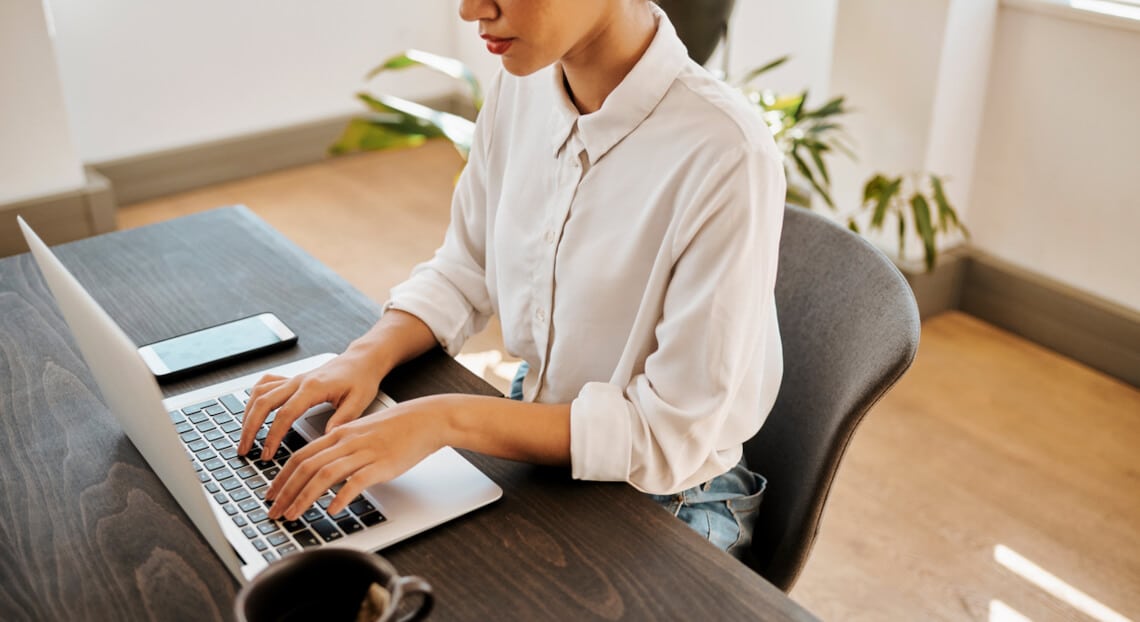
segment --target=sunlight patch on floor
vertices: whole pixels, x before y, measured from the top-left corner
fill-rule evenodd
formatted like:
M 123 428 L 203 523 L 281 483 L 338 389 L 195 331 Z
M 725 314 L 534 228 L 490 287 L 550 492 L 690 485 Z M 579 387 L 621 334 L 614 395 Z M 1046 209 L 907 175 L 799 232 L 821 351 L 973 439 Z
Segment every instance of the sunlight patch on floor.
M 1007 547 L 999 544 L 995 546 L 994 557 L 998 563 L 1032 584 L 1088 616 L 1101 622 L 1131 622 L 1128 618 L 1120 614 Z M 991 601 L 991 621 L 995 621 L 993 604 L 1001 601 Z M 1011 620 L 1018 618 L 1001 618 Z M 1010 612 L 1017 613 L 1007 607 Z

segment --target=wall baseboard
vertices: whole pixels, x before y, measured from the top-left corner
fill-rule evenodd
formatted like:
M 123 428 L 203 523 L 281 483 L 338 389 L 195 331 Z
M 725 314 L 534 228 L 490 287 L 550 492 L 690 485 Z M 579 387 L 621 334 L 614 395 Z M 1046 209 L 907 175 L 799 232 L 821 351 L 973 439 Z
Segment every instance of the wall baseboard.
M 27 252 L 27 247 L 16 222 L 16 215 L 22 216 L 48 244 L 58 244 L 112 231 L 116 228 L 115 219 L 116 203 L 109 180 L 91 168 L 86 167 L 86 184 L 75 190 L 47 195 L 0 205 L 0 257 Z
M 959 308 L 963 311 L 1123 381 L 1140 388 L 1140 313 L 1013 265 L 976 249 L 972 249 L 963 284 Z
M 350 119 L 365 112 L 357 113 L 209 142 L 92 164 L 98 171 L 110 180 L 121 205 L 127 205 L 167 195 L 321 161 L 328 158 L 327 148 L 337 139 Z M 422 101 L 427 106 L 461 114 L 465 111 L 461 98 L 454 94 Z

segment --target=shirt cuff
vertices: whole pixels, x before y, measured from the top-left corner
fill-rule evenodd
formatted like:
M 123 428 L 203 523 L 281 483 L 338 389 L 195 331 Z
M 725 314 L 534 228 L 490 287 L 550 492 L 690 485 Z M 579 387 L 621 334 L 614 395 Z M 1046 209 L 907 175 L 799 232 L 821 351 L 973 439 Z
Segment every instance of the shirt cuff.
M 433 271 L 423 271 L 393 288 L 388 302 L 383 306 L 382 314 L 391 309 L 406 312 L 420 319 L 432 332 L 438 342 L 452 356 L 457 355 L 467 339 L 473 310 L 466 301 L 444 278 Z
M 635 414 L 629 411 L 634 406 L 627 401 L 621 388 L 608 383 L 592 382 L 586 384 L 571 405 L 571 455 L 572 475 L 575 479 L 597 481 L 628 481 L 631 467 L 631 422 Z

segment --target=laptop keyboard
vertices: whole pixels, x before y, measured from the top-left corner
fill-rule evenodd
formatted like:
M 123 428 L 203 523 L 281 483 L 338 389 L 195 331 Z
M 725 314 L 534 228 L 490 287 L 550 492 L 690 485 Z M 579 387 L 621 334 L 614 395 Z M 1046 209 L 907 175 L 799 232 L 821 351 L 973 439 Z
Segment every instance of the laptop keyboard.
M 268 562 L 306 548 L 333 541 L 384 521 L 385 517 L 364 497 L 359 496 L 338 514 L 330 515 L 327 510 L 340 486 L 335 486 L 328 491 L 296 521 L 275 521 L 268 518 L 267 511 L 272 502 L 264 501 L 269 482 L 277 476 L 291 454 L 307 443 L 297 432 L 290 430 L 271 460 L 252 460 L 237 454 L 237 447 L 241 434 L 241 424 L 248 395 L 247 391 L 228 395 L 170 412 L 170 416 L 203 485 L 214 500 Z M 273 420 L 272 412 L 258 434 L 249 456 L 260 456 L 263 441 Z

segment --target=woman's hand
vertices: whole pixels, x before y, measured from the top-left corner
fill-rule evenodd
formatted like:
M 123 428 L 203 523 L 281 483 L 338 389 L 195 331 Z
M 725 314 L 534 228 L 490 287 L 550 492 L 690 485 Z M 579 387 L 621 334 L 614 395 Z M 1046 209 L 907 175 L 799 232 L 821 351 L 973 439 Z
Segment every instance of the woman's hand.
M 376 398 L 380 381 L 387 370 L 377 370 L 363 358 L 349 351 L 336 357 L 318 368 L 291 378 L 268 375 L 259 380 L 251 391 L 244 416 L 242 434 L 238 450 L 242 456 L 248 453 L 258 431 L 270 412 L 277 409 L 275 418 L 263 443 L 262 460 L 270 460 L 293 423 L 311 407 L 324 403 L 331 403 L 336 410 L 327 423 L 326 432 L 359 417 L 365 408 Z
M 273 501 L 269 514 L 272 519 L 282 518 L 295 520 L 318 500 L 332 485 L 345 482 L 326 511 L 331 515 L 340 512 L 370 485 L 394 479 L 442 447 L 445 425 L 440 421 L 433 421 L 433 414 L 442 416 L 442 400 L 438 398 L 424 398 L 406 402 L 339 426 L 292 454 L 266 493 L 266 501 Z

